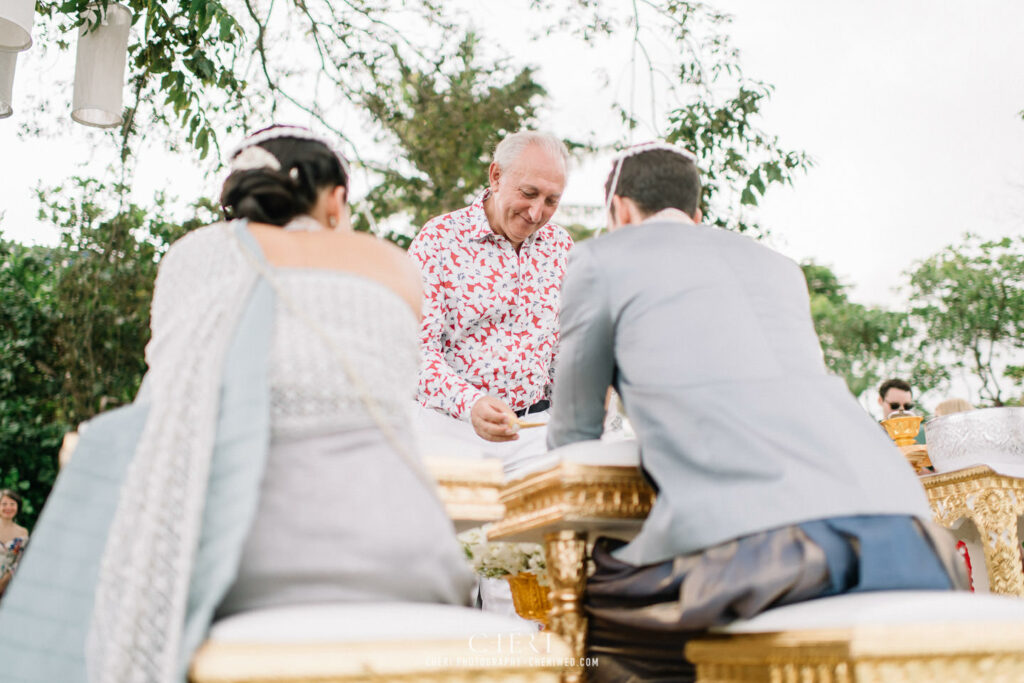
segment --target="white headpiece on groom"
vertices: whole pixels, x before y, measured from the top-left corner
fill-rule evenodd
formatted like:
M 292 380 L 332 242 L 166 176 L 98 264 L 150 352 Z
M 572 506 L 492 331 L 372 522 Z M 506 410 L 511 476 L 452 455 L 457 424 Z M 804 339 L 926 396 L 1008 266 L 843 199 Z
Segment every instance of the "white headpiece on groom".
M 696 164 L 697 158 L 695 154 L 687 150 L 662 141 L 650 141 L 628 147 L 620 152 L 614 159 L 614 167 L 611 184 L 610 184 L 605 207 L 605 217 L 610 216 L 611 203 L 617 187 L 622 165 L 627 158 L 651 151 L 668 151 L 684 157 Z

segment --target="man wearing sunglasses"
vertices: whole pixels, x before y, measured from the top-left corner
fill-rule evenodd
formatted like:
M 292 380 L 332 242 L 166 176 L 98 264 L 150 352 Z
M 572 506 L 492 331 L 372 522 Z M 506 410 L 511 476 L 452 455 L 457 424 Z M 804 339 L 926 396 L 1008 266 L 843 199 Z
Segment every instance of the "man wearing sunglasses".
M 915 407 L 911 385 L 902 379 L 894 378 L 887 380 L 880 385 L 878 402 L 882 409 L 883 419 L 888 419 L 893 413 L 908 412 Z
M 912 386 L 907 382 L 898 378 L 891 378 L 882 383 L 879 388 L 879 397 L 878 401 L 882 411 L 883 420 L 887 419 L 896 413 L 909 412 L 914 409 L 916 405 L 913 399 Z M 925 444 L 925 430 L 921 428 L 915 440 L 916 444 Z

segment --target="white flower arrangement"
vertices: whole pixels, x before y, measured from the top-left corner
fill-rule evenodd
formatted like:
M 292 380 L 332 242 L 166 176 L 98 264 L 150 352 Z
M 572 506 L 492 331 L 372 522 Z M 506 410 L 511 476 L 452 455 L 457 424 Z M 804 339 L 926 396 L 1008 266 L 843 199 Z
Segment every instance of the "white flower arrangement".
M 480 527 L 461 533 L 458 537 L 471 566 L 477 574 L 484 577 L 493 578 L 524 572 L 528 572 L 537 575 L 540 585 L 547 585 L 546 562 L 542 545 L 531 543 L 518 543 L 488 542 L 486 536 L 486 527 Z

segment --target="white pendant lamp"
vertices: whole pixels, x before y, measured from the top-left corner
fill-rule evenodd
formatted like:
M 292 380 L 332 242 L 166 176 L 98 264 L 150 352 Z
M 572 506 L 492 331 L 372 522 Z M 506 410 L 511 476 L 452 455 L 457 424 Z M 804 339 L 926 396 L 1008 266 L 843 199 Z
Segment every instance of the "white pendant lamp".
M 8 52 L 0 51 L 0 119 L 6 118 L 12 115 L 13 111 L 12 104 L 12 90 L 17 56 L 18 52 Z
M 0 0 L 0 51 L 9 51 L 16 52 L 26 50 L 32 45 L 31 32 L 34 20 L 36 0 Z
M 116 127 L 121 125 L 125 67 L 127 56 L 127 44 L 132 15 L 129 8 L 119 3 L 111 2 L 104 13 L 99 5 L 90 5 L 85 12 L 85 22 L 79 32 L 73 98 L 72 119 L 84 125 L 102 128 Z

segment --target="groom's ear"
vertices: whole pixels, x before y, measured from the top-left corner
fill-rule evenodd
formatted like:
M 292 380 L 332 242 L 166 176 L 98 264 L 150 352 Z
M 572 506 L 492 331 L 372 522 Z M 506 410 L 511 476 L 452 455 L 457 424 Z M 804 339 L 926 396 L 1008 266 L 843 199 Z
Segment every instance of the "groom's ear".
M 611 200 L 612 228 L 618 228 L 632 223 L 637 222 L 636 208 L 633 202 L 618 195 L 613 195 Z

